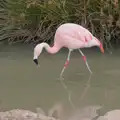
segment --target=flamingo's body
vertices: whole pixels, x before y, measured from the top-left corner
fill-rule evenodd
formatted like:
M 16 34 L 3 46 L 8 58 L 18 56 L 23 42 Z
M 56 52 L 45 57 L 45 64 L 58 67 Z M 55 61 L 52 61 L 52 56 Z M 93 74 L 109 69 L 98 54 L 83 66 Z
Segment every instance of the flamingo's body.
M 81 26 L 80 25 L 67 23 L 68 24 L 64 24 L 60 26 L 57 30 L 55 35 L 54 44 L 57 49 L 59 49 L 63 47 L 66 47 L 72 49 L 77 49 L 85 47 L 91 47 L 92 45 L 92 44 L 91 40 L 93 39 L 93 35 L 86 29 Z M 97 40 L 96 43 L 97 45 Z M 99 46 L 99 43 L 98 44 Z
M 53 47 L 51 47 L 46 43 L 42 43 L 37 45 L 34 50 L 34 61 L 37 65 L 38 64 L 38 60 L 37 62 L 38 57 L 42 51 L 43 48 L 45 48 L 48 52 L 52 54 L 56 53 L 63 47 L 65 47 L 69 49 L 69 52 L 68 57 L 66 63 L 64 67 L 66 67 L 70 58 L 70 54 L 73 49 L 79 49 L 79 51 L 82 55 L 88 67 L 89 67 L 87 63 L 86 59 L 84 55 L 80 49 L 81 48 L 88 47 L 97 46 L 102 50 L 100 51 L 104 52 L 104 50 L 102 46 L 102 45 L 98 39 L 91 34 L 88 30 L 81 26 L 77 24 L 71 23 L 68 23 L 61 25 L 56 31 L 54 39 L 54 43 Z

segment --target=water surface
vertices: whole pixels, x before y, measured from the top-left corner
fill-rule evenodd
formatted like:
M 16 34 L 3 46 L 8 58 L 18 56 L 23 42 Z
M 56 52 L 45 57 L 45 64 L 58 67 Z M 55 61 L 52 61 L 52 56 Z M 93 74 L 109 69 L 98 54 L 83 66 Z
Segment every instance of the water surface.
M 37 107 L 41 107 L 45 110 L 47 110 L 57 103 L 61 103 L 70 109 L 74 108 L 78 108 L 82 106 L 99 105 L 103 106 L 103 111 L 108 110 L 120 108 L 120 53 L 120 49 L 113 50 L 113 54 L 109 54 L 107 51 L 103 56 L 98 49 L 88 49 L 82 50 L 87 57 L 90 66 L 93 72 L 92 76 L 90 76 L 89 72 L 86 67 L 78 51 L 73 51 L 68 69 L 65 71 L 63 85 L 58 79 L 66 58 L 68 53 L 68 49 L 63 49 L 55 55 L 51 55 L 44 51 L 39 58 L 40 67 L 38 69 L 35 65 L 32 60 L 33 56 L 33 49 L 31 46 L 23 45 L 19 45 L 9 46 L 1 45 L 0 50 L 0 105 L 1 109 L 6 109 L 21 108 L 33 110 Z

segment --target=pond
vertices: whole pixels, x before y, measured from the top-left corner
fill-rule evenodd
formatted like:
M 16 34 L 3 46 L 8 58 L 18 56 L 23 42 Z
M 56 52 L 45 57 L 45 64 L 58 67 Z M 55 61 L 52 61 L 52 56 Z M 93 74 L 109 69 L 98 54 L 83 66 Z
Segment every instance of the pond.
M 26 45 L 1 45 L 0 50 L 0 109 L 7 110 L 17 108 L 22 108 L 32 110 L 34 111 L 37 107 L 41 107 L 42 109 L 47 110 L 56 104 L 60 103 L 65 105 L 67 110 L 73 109 L 77 109 L 84 106 L 99 105 L 103 107 L 103 111 L 120 108 L 120 92 L 119 94 L 120 88 L 120 49 L 112 50 L 112 54 L 106 51 L 105 54 L 101 54 L 97 48 L 89 49 L 82 49 L 83 53 L 87 56 L 88 62 L 93 72 L 91 76 L 85 65 L 79 52 L 76 50 L 72 52 L 70 63 L 68 67 L 64 73 L 64 79 L 62 82 L 59 78 L 60 73 L 62 69 L 66 58 L 68 53 L 68 49 L 63 49 L 58 53 L 54 55 L 51 55 L 45 51 L 40 55 L 39 59 L 40 67 L 36 67 L 36 66 L 33 62 L 33 47 Z

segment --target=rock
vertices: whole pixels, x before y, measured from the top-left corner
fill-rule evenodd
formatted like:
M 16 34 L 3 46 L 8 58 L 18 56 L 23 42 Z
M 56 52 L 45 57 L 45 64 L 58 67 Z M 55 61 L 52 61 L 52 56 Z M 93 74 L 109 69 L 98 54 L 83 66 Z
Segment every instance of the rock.
M 17 109 L 13 109 L 13 110 L 2 112 L 0 112 L 0 120 L 57 120 L 53 117 L 47 116 L 43 114 L 39 113 L 35 113 L 27 110 Z
M 120 120 L 120 110 L 114 110 L 107 112 L 104 116 L 100 116 L 97 120 Z

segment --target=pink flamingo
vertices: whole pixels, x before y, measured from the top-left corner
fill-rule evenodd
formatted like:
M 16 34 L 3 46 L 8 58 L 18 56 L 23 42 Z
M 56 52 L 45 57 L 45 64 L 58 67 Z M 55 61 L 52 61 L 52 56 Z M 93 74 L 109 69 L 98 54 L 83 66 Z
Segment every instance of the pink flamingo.
M 71 23 L 68 23 L 64 24 L 58 27 L 58 29 L 56 31 L 54 39 L 54 45 L 55 46 L 51 47 L 46 43 L 44 42 L 37 45 L 36 46 L 34 49 L 34 55 L 33 59 L 36 64 L 38 65 L 38 58 L 44 47 L 46 50 L 46 51 L 52 54 L 54 54 L 58 52 L 62 47 L 65 47 L 69 49 L 69 53 L 68 54 L 67 59 L 61 72 L 60 76 L 62 76 L 64 71 L 68 65 L 69 64 L 70 56 L 71 52 L 75 49 L 78 49 L 81 54 L 83 59 L 86 64 L 87 67 L 91 74 L 93 72 L 90 69 L 89 65 L 88 65 L 86 57 L 80 49 L 80 48 L 84 48 L 88 47 L 97 46 L 99 47 L 102 53 L 104 53 L 103 45 L 101 43 L 98 39 L 91 34 L 88 30 L 81 26 L 77 24 Z

